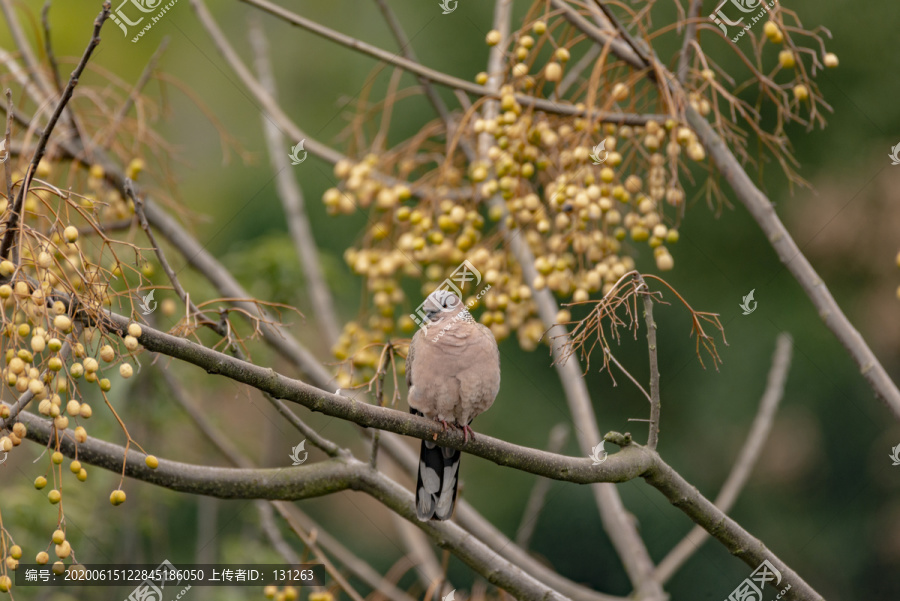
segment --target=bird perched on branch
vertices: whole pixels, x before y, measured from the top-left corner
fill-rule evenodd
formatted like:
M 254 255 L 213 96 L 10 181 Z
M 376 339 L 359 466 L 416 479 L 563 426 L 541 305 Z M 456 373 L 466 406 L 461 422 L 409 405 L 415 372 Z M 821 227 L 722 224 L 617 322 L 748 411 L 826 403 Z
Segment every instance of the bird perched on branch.
M 414 335 L 409 348 L 406 370 L 409 412 L 439 421 L 445 430 L 449 425 L 463 430 L 465 441 L 474 436 L 469 423 L 492 405 L 500 387 L 500 361 L 497 343 L 490 329 L 476 322 L 458 297 L 447 290 L 437 290 L 428 296 L 423 306 L 426 324 Z M 441 447 L 429 440 L 422 440 L 415 501 L 418 520 L 448 520 L 453 512 L 457 492 L 460 451 Z

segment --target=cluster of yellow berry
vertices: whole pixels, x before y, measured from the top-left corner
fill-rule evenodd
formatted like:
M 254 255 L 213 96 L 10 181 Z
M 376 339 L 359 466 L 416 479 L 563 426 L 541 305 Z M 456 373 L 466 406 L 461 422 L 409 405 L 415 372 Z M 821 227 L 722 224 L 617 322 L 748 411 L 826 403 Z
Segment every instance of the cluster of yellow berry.
M 65 438 L 79 444 L 87 441 L 86 421 L 94 414 L 91 405 L 85 401 L 79 386 L 95 385 L 103 395 L 112 389 L 112 381 L 104 375 L 105 366 L 117 366 L 120 377 L 131 378 L 135 371 L 128 357 L 138 351 L 142 328 L 138 323 L 130 324 L 120 345 L 95 327 L 80 328 L 73 317 L 74 308 L 91 311 L 112 304 L 111 280 L 122 274 L 116 259 L 109 270 L 100 266 L 105 248 L 83 241 L 77 222 L 90 231 L 97 231 L 100 223 L 133 215 L 134 206 L 107 186 L 101 167 L 76 167 L 92 193 L 80 198 L 41 181 L 51 177 L 56 166 L 42 160 L 24 203 L 16 254 L 0 262 L 0 335 L 4 350 L 0 378 L 15 396 L 29 394 L 38 414 L 47 418 L 54 429 L 48 472 L 35 478 L 34 489 L 43 490 L 53 483 L 47 495 L 49 503 L 61 506 L 65 457 L 59 448 Z M 55 551 L 54 572 L 62 573 L 66 560 L 75 556 L 62 528 L 50 536 Z M 23 423 L 13 423 L 7 434 L 0 436 L 0 451 L 12 452 L 28 434 Z M 23 551 L 19 545 L 12 545 L 3 561 L 5 569 L 16 570 Z M 89 473 L 76 456 L 67 467 L 77 480 L 85 483 Z M 125 502 L 125 492 L 117 488 L 110 494 L 110 502 L 115 506 Z M 128 168 L 129 177 L 138 177 L 143 162 L 134 160 Z M 35 555 L 38 564 L 50 563 L 50 548 Z M 8 590 L 12 580 L 6 576 L 0 577 L 0 590 Z M 158 460 L 151 455 L 144 458 L 148 468 L 158 467 Z M 14 186 L 22 186 L 23 173 L 13 173 Z M 9 406 L 1 405 L 0 418 L 10 418 Z M 9 214 L 9 199 L 1 199 L 0 208 Z M 63 296 L 77 299 L 72 308 L 62 301 Z M 65 523 L 60 512 L 58 528 Z
M 378 357 L 375 345 L 397 332 L 412 333 L 416 324 L 407 316 L 418 303 L 409 299 L 400 282 L 405 276 L 423 281 L 422 298 L 433 290 L 465 259 L 485 276 L 481 286 L 491 286 L 483 298 L 474 296 L 477 290 L 464 290 L 467 304 L 484 309 L 478 317 L 500 341 L 515 332 L 523 349 L 534 349 L 545 332 L 522 272 L 500 233 L 504 228 L 526 241 L 534 258 L 534 290 L 549 289 L 562 301 L 580 302 L 607 293 L 622 275 L 633 268 L 643 245 L 650 248 L 658 271 L 672 270 L 675 261 L 668 247 L 676 243 L 687 197 L 680 179 L 690 163 L 704 162 L 707 156 L 693 129 L 675 120 L 649 116 L 627 124 L 604 121 L 598 109 L 652 112 L 652 94 L 638 88 L 613 65 L 594 72 L 591 83 L 597 97 L 583 86 L 573 94 L 565 78 L 571 51 L 558 42 L 564 31 L 538 19 L 513 36 L 495 112 L 464 117 L 448 154 L 435 159 L 435 145 L 404 144 L 385 156 L 369 155 L 357 162 L 342 160 L 333 169 L 340 185 L 326 191 L 323 200 L 331 215 L 370 209 L 370 221 L 358 246 L 345 251 L 345 261 L 365 282 L 373 305 L 363 321 L 348 324 L 334 350 L 338 359 L 353 361 L 355 376 L 343 378 L 358 384 L 370 377 Z M 702 117 L 711 115 L 715 73 L 706 67 L 687 99 Z M 523 107 L 522 95 L 568 103 L 576 114 L 559 114 Z M 763 29 L 772 43 L 785 41 L 778 25 L 768 21 Z M 797 65 L 792 50 L 783 50 L 778 58 L 784 69 Z M 502 43 L 500 31 L 489 31 L 485 42 L 492 47 Z M 798 82 L 793 94 L 801 101 L 809 96 L 808 87 Z M 830 53 L 823 58 L 827 67 L 837 66 L 837 57 Z M 488 73 L 479 73 L 474 80 L 483 85 L 489 82 Z M 565 309 L 557 317 L 560 323 L 571 317 Z M 395 183 L 413 178 L 417 184 Z
M 500 341 L 515 332 L 523 348 L 535 349 L 544 331 L 522 271 L 497 233 L 502 225 L 527 242 L 535 259 L 535 289 L 551 289 L 559 298 L 581 301 L 608 291 L 619 277 L 636 266 L 631 255 L 640 243 L 650 246 L 659 270 L 670 270 L 675 262 L 667 246 L 678 242 L 677 221 L 686 199 L 678 177 L 684 157 L 703 162 L 706 154 L 692 131 L 670 119 L 662 122 L 650 120 L 638 125 L 620 125 L 580 116 L 559 115 L 523 109 L 515 94 L 541 95 L 542 84 L 558 82 L 570 57 L 567 48 L 557 48 L 543 68 L 535 71 L 536 37 L 548 39 L 546 23 L 539 21 L 517 38 L 494 118 L 476 118 L 464 124 L 465 141 L 471 148 L 488 138 L 485 155 L 470 161 L 459 151 L 435 167 L 427 179 L 432 184 L 414 197 L 407 185 L 387 183 L 381 174 L 393 172 L 402 180 L 425 161 L 413 148 L 397 160 L 368 155 L 358 162 L 339 161 L 333 170 L 341 185 L 325 192 L 323 200 L 331 215 L 373 208 L 361 245 L 346 251 L 345 260 L 355 273 L 364 278 L 374 308 L 365 323 L 348 323 L 334 351 L 339 360 L 351 359 L 362 382 L 371 372 L 379 355 L 372 345 L 397 332 L 413 332 L 412 305 L 401 285 L 401 277 L 425 280 L 418 294 L 427 295 L 466 259 L 484 276 L 480 286 L 491 286 L 483 298 L 476 298 L 477 289 L 464 290 L 469 306 L 484 306 L 479 318 Z M 632 93 L 630 86 L 618 81 L 609 92 L 615 102 L 627 101 Z M 487 34 L 487 45 L 499 44 L 499 31 Z M 709 113 L 708 101 L 697 98 L 698 111 Z M 480 73 L 475 80 L 485 84 L 488 75 Z M 663 214 L 665 206 L 674 207 L 672 216 Z M 583 102 L 574 105 L 585 112 Z M 561 321 L 570 315 L 561 311 Z

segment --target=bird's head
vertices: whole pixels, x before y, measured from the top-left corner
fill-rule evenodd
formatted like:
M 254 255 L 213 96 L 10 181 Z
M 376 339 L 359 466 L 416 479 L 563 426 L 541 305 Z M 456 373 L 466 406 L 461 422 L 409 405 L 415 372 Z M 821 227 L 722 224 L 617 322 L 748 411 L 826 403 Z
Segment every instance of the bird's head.
M 447 319 L 452 318 L 461 312 L 466 310 L 465 306 L 457 295 L 452 292 L 445 290 L 436 290 L 429 295 L 423 305 L 427 318 L 431 324 L 435 324 Z

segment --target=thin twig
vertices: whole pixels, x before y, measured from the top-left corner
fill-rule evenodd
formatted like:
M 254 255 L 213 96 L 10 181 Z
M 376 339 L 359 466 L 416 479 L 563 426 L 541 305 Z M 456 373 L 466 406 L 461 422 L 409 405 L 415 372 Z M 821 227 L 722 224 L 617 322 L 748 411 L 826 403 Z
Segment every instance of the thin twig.
M 702 0 L 690 0 L 690 4 L 687 16 L 687 23 L 684 36 L 684 40 L 680 51 L 676 73 L 679 83 L 684 84 L 689 69 L 688 60 L 689 62 L 691 48 L 693 47 L 692 43 L 696 37 L 697 27 L 697 23 L 702 7 Z
M 648 448 L 656 450 L 659 435 L 660 403 L 658 353 L 656 332 L 657 326 L 653 318 L 653 298 L 645 281 L 639 273 L 635 272 L 633 277 L 636 283 L 635 292 L 643 297 L 644 319 L 648 330 L 647 335 L 650 371 L 650 417 L 648 441 Z
M 12 200 L 12 165 L 10 160 L 12 156 L 10 148 L 11 142 L 11 137 L 12 123 L 15 112 L 13 103 L 11 90 L 7 88 L 5 93 L 7 101 L 6 120 L 6 124 L 3 149 L 0 153 L 0 158 L 4 159 L 4 166 L 6 189 L 6 195 L 7 201 Z

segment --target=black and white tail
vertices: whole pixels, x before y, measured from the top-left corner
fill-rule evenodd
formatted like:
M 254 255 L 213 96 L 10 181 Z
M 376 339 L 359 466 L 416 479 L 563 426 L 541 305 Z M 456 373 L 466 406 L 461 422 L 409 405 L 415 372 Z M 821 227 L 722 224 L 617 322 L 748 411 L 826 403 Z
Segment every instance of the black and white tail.
M 458 484 L 458 474 L 461 452 L 454 449 L 441 447 L 429 440 L 422 440 L 415 497 L 417 516 L 419 520 L 447 520 L 452 516 L 456 500 Z M 413 413 L 421 414 L 413 409 Z

